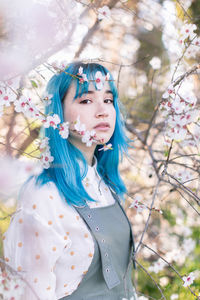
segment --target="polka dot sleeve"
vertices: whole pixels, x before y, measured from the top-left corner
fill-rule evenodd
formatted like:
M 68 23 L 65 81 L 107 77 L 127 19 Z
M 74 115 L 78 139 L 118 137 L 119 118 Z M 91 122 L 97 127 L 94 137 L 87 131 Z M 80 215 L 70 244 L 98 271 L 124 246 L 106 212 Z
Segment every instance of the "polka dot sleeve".
M 56 299 L 55 293 L 56 279 L 54 273 L 54 267 L 57 260 L 63 250 L 68 244 L 51 228 L 42 220 L 37 216 L 23 210 L 20 210 L 12 220 L 8 230 L 4 237 L 4 248 L 5 260 L 26 279 L 32 288 L 42 300 L 52 300 Z M 34 295 L 30 288 L 27 287 L 23 298 L 28 300 L 35 299 Z

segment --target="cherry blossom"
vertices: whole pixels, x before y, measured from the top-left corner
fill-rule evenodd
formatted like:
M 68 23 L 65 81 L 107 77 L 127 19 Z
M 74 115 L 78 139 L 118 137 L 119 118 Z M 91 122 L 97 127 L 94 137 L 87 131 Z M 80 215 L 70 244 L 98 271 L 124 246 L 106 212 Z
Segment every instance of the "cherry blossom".
M 105 78 L 100 71 L 97 71 L 95 75 L 95 80 L 97 89 L 100 90 L 102 89 L 105 81 Z
M 176 140 L 179 140 L 177 141 L 181 140 L 185 139 L 185 138 L 187 134 L 187 129 L 179 126 L 178 128 L 178 123 L 177 125 L 176 123 L 177 127 L 171 128 L 167 131 L 167 134 L 168 138 Z
M 181 40 L 184 40 L 188 38 L 192 39 L 194 38 L 196 34 L 194 32 L 197 28 L 198 27 L 194 24 L 190 24 L 186 23 L 182 28 L 180 33 L 181 37 Z
M 43 168 L 48 169 L 50 166 L 50 164 L 54 159 L 53 155 L 52 157 L 50 151 L 47 149 L 46 151 L 42 153 L 40 159 L 40 163 L 42 164 Z
M 96 133 L 95 130 L 91 130 L 93 131 L 85 131 L 85 132 L 82 138 L 82 142 L 87 144 L 85 145 L 88 147 L 90 147 L 94 141 L 95 142 L 96 142 L 95 137 L 96 137 Z
M 16 94 L 7 90 L 7 89 L 1 87 L 0 90 L 0 105 L 3 105 L 7 107 L 11 105 L 9 104 L 14 101 L 16 98 Z
M 53 114 L 53 116 L 47 116 L 46 120 L 43 121 L 43 126 L 46 128 L 53 127 L 54 129 L 58 127 L 56 126 L 60 123 L 60 119 L 58 115 L 57 114 Z
M 184 282 L 183 286 L 186 287 L 191 285 L 195 279 L 194 273 L 192 272 L 187 276 L 183 276 L 183 278 L 182 278 Z
M 61 124 L 60 123 L 59 130 L 59 134 L 60 134 L 62 138 L 67 139 L 69 135 L 69 122 L 65 122 Z
M 83 72 L 83 67 L 80 66 L 78 72 L 78 74 L 76 75 L 82 76 Z
M 47 106 L 51 104 L 51 100 L 53 96 L 54 95 L 50 94 L 46 91 L 45 91 L 42 97 L 42 99 L 43 103 Z
M 64 60 L 60 62 L 59 61 L 55 61 L 51 63 L 52 67 L 58 72 L 59 72 L 59 73 L 64 71 L 67 67 L 68 66 L 68 62 Z
M 1 281 L 0 288 L 0 296 L 4 297 L 2 299 L 9 300 L 11 299 L 20 300 L 24 292 L 25 284 L 22 279 L 21 279 L 18 277 L 8 273 L 8 271 L 1 271 L 1 268 L 0 271 L 0 283 Z
M 98 151 L 105 150 L 103 151 L 112 150 L 112 145 L 110 142 L 109 144 L 105 145 L 107 144 L 103 145 L 103 147 L 99 149 L 98 150 Z
M 157 70 L 161 68 L 161 61 L 159 57 L 153 57 L 150 61 L 149 63 L 155 71 L 156 70 Z
M 47 137 L 42 138 L 44 139 L 36 140 L 35 143 L 39 146 L 40 150 L 40 151 L 44 151 L 49 145 L 49 138 Z
M 148 268 L 150 272 L 153 272 L 158 273 L 158 272 L 163 270 L 163 269 L 166 265 L 166 264 L 160 257 L 159 260 L 153 264 L 153 265 Z
M 170 95 L 174 94 L 175 90 L 173 84 L 170 84 L 167 89 L 166 91 L 162 96 L 162 98 L 167 99 L 165 98 L 169 98 Z
M 110 18 L 111 16 L 111 12 L 108 6 L 104 6 L 98 9 L 98 19 L 101 20 L 106 18 Z
M 129 207 L 130 208 L 134 208 L 136 209 L 138 213 L 142 212 L 145 207 L 145 205 L 141 204 L 138 203 L 141 201 L 142 197 L 139 195 L 137 195 L 136 194 L 135 199 Z
M 192 175 L 189 171 L 185 170 L 183 171 L 178 171 L 175 175 L 176 178 L 181 182 L 185 184 L 186 182 L 187 184 L 187 182 L 192 180 Z
M 80 120 L 80 116 L 78 116 L 76 121 L 75 122 L 74 129 L 79 133 L 82 135 L 83 135 L 86 129 L 85 124 L 81 124 Z
M 28 107 L 28 101 L 26 97 L 23 96 L 18 99 L 14 101 L 15 111 L 21 113 L 19 112 L 25 113 Z

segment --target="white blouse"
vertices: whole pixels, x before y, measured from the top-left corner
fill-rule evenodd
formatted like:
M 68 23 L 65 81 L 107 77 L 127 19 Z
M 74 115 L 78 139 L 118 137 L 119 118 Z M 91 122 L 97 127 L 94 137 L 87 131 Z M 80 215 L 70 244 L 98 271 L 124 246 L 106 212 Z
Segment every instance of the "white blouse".
M 43 186 L 39 190 L 35 185 L 35 179 L 31 179 L 20 196 L 17 210 L 12 219 L 9 227 L 3 238 L 4 242 L 4 253 L 6 262 L 22 275 L 41 300 L 55 300 L 71 294 L 77 289 L 83 277 L 87 272 L 92 261 L 94 252 L 94 245 L 93 238 L 85 223 L 73 206 L 69 206 L 60 196 L 54 183 L 49 183 Z M 99 203 L 87 202 L 90 208 L 110 205 L 114 203 L 113 197 L 110 191 L 99 175 L 96 168 L 97 163 L 96 158 L 94 166 L 88 166 L 88 171 L 86 177 L 82 180 L 89 195 L 98 201 Z M 30 288 L 26 287 L 22 300 L 35 300 L 36 298 Z

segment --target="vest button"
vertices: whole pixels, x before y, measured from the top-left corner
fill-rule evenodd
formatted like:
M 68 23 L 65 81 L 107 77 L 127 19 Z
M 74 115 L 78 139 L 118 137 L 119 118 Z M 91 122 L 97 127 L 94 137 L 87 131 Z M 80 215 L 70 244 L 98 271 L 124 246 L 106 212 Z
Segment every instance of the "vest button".
M 105 243 L 105 239 L 102 239 L 102 242 Z
M 106 268 L 106 272 L 109 272 L 111 270 L 108 268 Z
M 98 231 L 99 231 L 99 227 L 96 227 L 95 230 Z
M 91 218 L 91 215 L 89 213 L 88 218 Z
M 108 253 L 105 253 L 105 257 L 108 257 Z

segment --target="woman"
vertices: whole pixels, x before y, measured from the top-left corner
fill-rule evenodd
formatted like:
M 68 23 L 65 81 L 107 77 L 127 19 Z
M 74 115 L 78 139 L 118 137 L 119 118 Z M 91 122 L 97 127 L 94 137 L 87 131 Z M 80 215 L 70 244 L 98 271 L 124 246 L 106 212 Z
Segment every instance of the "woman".
M 45 135 L 49 140 L 49 145 L 54 161 L 50 168 L 46 169 L 36 178 L 31 178 L 20 193 L 19 208 L 12 219 L 10 226 L 4 237 L 4 244 L 5 260 L 23 276 L 28 283 L 23 299 L 37 299 L 35 294 L 42 300 L 66 299 L 73 300 L 110 300 L 137 299 L 131 281 L 132 262 L 134 255 L 134 243 L 130 224 L 120 203 L 119 197 L 123 198 L 126 189 L 118 170 L 119 159 L 127 150 L 129 141 L 124 132 L 124 126 L 119 109 L 117 90 L 112 77 L 108 70 L 99 64 L 92 63 L 86 64 L 77 62 L 71 64 L 62 72 L 52 77 L 47 86 L 47 92 L 53 95 L 51 102 L 46 109 L 46 115 L 55 114 L 60 117 L 60 125 L 57 116 L 44 119 Z

